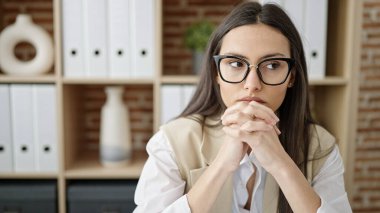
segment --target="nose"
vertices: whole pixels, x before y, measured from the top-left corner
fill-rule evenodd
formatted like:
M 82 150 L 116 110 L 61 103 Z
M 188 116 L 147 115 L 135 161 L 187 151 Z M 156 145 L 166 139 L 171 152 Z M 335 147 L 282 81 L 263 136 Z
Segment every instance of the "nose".
M 255 68 L 253 67 L 251 67 L 250 72 L 248 74 L 247 78 L 245 80 L 244 85 L 244 89 L 249 90 L 251 90 L 248 92 L 257 91 L 261 90 L 262 84 L 262 83 Z

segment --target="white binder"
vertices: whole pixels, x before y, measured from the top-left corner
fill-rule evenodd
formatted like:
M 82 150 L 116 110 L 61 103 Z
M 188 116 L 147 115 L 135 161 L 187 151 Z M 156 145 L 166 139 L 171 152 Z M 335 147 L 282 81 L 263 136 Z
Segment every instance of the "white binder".
M 85 76 L 84 55 L 84 51 L 83 24 L 83 6 L 81 0 L 63 0 L 62 3 L 63 40 L 63 68 L 64 76 L 71 77 Z
M 17 172 L 28 172 L 35 171 L 36 166 L 35 159 L 34 140 L 33 123 L 33 116 L 32 85 L 20 84 L 12 84 L 11 87 L 11 102 L 12 132 L 13 144 L 14 170 Z
M 180 114 L 182 111 L 182 104 L 181 98 L 182 100 L 181 94 L 182 96 L 181 87 L 178 85 L 163 85 L 161 88 L 161 124 L 164 124 Z
M 10 92 L 9 85 L 5 84 L 0 84 L 0 173 L 5 173 L 13 171 L 12 137 L 11 136 L 11 115 L 10 96 Z
M 181 105 L 182 110 L 184 110 L 186 108 L 194 94 L 195 90 L 195 86 L 193 85 L 183 85 L 182 88 L 183 97 Z
M 305 37 L 307 41 L 305 43 L 304 41 L 306 58 L 308 66 L 308 74 L 309 79 L 320 79 L 325 77 L 326 50 L 327 36 L 327 24 L 328 4 L 327 0 L 306 0 L 305 15 Z
M 36 171 L 51 172 L 58 172 L 58 158 L 57 145 L 58 141 L 57 132 L 57 124 L 56 101 L 56 93 L 55 86 L 50 84 L 43 84 L 39 85 L 33 85 L 34 121 L 35 144 L 36 166 Z
M 154 76 L 155 70 L 155 15 L 155 0 L 131 0 L 131 42 L 132 46 L 131 50 L 132 64 L 131 68 L 134 74 L 132 75 L 135 77 L 150 77 Z
M 111 77 L 131 77 L 130 60 L 130 31 L 129 33 L 130 26 L 129 1 L 125 0 L 108 0 L 108 38 L 109 50 L 108 55 L 110 74 Z
M 107 19 L 106 12 L 107 0 L 83 0 L 84 28 L 85 59 L 85 66 L 86 72 L 88 77 L 104 77 L 108 75 L 107 70 L 107 32 Z
M 294 24 L 301 35 L 301 38 L 304 33 L 304 11 L 305 13 L 304 6 L 304 1 L 302 0 L 284 0 L 283 2 L 283 6 L 285 10 L 291 19 L 293 23 Z
M 307 0 L 303 1 L 295 0 L 261 0 L 261 3 L 275 2 L 283 8 L 291 18 L 301 36 L 304 48 L 308 71 L 308 79 L 321 79 L 325 77 L 327 32 L 327 24 L 328 4 L 327 0 Z

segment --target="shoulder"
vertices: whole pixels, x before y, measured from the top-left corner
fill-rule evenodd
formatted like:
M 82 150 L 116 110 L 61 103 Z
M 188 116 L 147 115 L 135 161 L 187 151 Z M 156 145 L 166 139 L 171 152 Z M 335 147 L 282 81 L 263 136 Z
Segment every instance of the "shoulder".
M 192 115 L 194 116 L 182 117 L 178 118 L 165 124 L 160 127 L 160 130 L 163 131 L 166 136 L 170 139 L 173 137 L 177 138 L 182 137 L 188 137 L 190 133 L 191 135 L 197 134 L 201 134 L 202 126 L 202 116 L 196 115 Z
M 197 115 L 192 115 L 194 116 L 181 117 L 171 121 L 161 126 L 161 129 L 165 129 L 165 130 L 174 128 L 183 127 L 187 127 L 187 128 L 191 127 L 195 127 L 199 126 L 200 122 L 200 121 L 202 118 L 201 116 Z
M 160 130 L 154 134 L 150 139 L 147 144 L 146 149 L 149 155 L 150 154 L 160 150 L 172 151 L 168 143 L 164 132 Z

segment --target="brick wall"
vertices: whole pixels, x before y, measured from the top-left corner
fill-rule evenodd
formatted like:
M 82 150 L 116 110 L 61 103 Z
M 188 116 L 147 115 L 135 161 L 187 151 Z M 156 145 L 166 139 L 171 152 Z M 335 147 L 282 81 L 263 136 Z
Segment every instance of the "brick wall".
M 360 87 L 359 96 L 357 136 L 356 143 L 356 152 L 354 182 L 354 200 L 352 204 L 354 212 L 366 212 L 370 213 L 380 212 L 380 1 L 374 0 L 363 0 L 363 17 L 361 43 L 362 49 L 360 77 L 359 83 Z
M 366 212 L 371 213 L 380 212 L 380 2 L 376 0 L 363 0 L 362 60 L 361 62 L 357 136 L 356 145 L 356 158 L 354 180 L 354 200 L 351 204 L 355 212 Z M 186 27 L 195 21 L 205 17 L 215 23 L 219 23 L 224 16 L 239 0 L 163 0 L 163 57 L 163 74 L 191 74 L 191 52 L 184 47 L 183 37 Z M 0 0 L 0 30 L 14 21 L 17 14 L 22 11 L 30 13 L 37 24 L 41 25 L 52 35 L 53 30 L 52 19 L 52 0 Z M 152 106 L 152 88 L 148 86 L 128 86 L 125 98 L 133 111 L 131 115 L 133 130 L 136 134 L 132 137 L 138 142 L 147 140 L 152 129 L 152 109 L 139 110 L 139 107 Z M 88 127 L 85 134 L 87 143 L 94 144 L 98 139 L 98 134 L 93 132 L 99 129 L 99 114 L 100 108 L 105 99 L 102 86 L 87 86 L 83 89 L 86 93 L 85 100 L 92 104 L 84 106 L 87 111 L 84 121 Z M 22 58 L 27 58 L 34 53 L 30 50 L 24 51 L 15 51 Z M 139 132 L 141 128 L 148 128 L 148 132 Z M 136 102 L 137 96 L 146 98 Z M 148 125 L 143 127 L 140 125 Z
M 215 24 L 220 23 L 224 16 L 230 11 L 233 6 L 242 0 L 163 0 L 163 59 L 163 71 L 164 75 L 172 75 L 192 74 L 191 51 L 184 46 L 184 34 L 188 26 L 197 21 L 202 19 L 206 19 Z

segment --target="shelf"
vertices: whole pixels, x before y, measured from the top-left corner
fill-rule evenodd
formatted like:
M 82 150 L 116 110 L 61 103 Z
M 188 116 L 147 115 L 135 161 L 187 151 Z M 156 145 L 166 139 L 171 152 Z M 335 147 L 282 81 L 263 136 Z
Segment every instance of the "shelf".
M 0 174 L 0 179 L 55 179 L 58 177 L 57 173 L 51 173 L 33 172 L 27 172 L 22 173 L 16 172 L 18 173 L 4 173 Z
M 161 83 L 166 84 L 197 84 L 199 79 L 199 76 L 191 75 L 186 75 L 172 76 L 166 75 L 168 76 L 163 76 L 161 79 Z
M 189 75 L 185 76 L 163 76 L 161 79 L 161 83 L 166 84 L 197 84 L 199 79 L 199 76 Z M 327 77 L 323 79 L 313 79 L 309 81 L 310 85 L 315 86 L 321 86 L 325 85 L 328 86 L 332 86 L 336 85 L 337 86 L 342 85 L 346 85 L 348 80 L 342 77 Z
M 63 81 L 64 84 L 90 84 L 88 85 L 97 84 L 101 84 L 105 85 L 114 84 L 134 84 L 138 85 L 143 84 L 153 84 L 154 80 L 153 78 L 90 78 L 86 77 L 76 78 L 72 78 L 64 77 L 62 81 Z
M 309 85 L 314 86 L 339 86 L 346 85 L 348 81 L 346 78 L 340 77 L 327 77 L 323 79 L 313 79 L 309 80 Z
M 65 173 L 65 177 L 69 179 L 123 179 L 127 178 L 132 179 L 138 179 L 142 170 L 144 165 L 147 158 L 147 155 L 141 152 L 133 153 L 135 154 L 131 163 L 123 167 L 113 168 L 107 168 L 102 166 L 99 161 L 98 153 L 92 152 L 94 153 L 87 154 L 81 158 L 76 161 L 73 165 L 73 167 L 68 169 Z
M 55 83 L 56 79 L 56 78 L 54 74 L 50 74 L 38 76 L 12 76 L 10 75 L 0 74 L 0 83 Z

